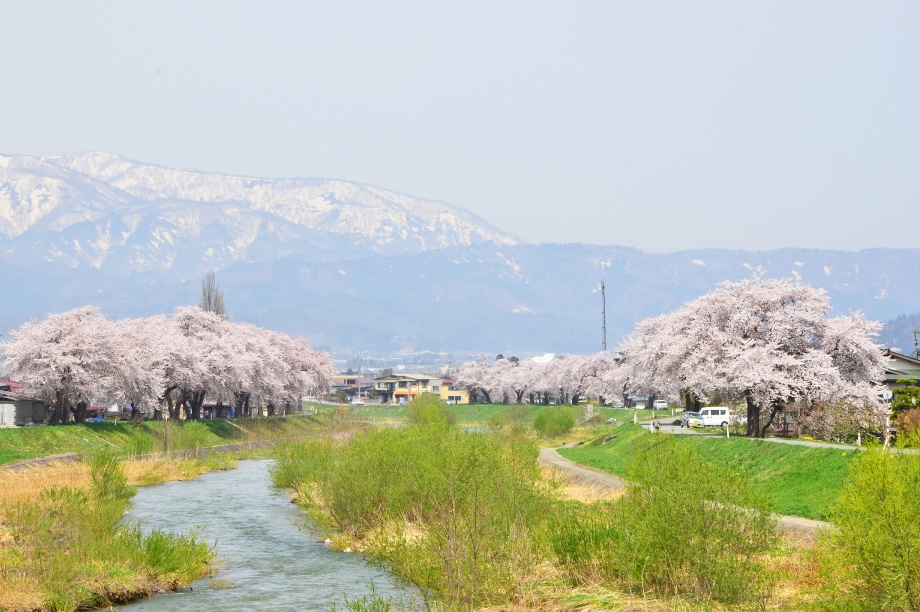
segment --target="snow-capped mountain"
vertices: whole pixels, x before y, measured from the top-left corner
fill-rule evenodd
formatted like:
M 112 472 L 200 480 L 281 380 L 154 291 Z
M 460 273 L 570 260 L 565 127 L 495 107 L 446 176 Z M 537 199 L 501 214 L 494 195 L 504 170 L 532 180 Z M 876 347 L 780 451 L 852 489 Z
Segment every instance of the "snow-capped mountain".
M 392 351 L 406 349 L 566 352 L 598 351 L 600 343 L 600 279 L 607 278 L 607 346 L 612 347 L 643 318 L 668 312 L 730 279 L 788 277 L 826 289 L 836 314 L 859 309 L 878 321 L 920 311 L 920 249 L 872 249 L 856 252 L 798 249 L 757 252 L 708 249 L 655 255 L 626 247 L 573 244 L 526 245 L 462 209 L 349 182 L 306 179 L 252 179 L 153 166 L 106 154 L 91 153 L 49 158 L 0 156 L 0 334 L 32 317 L 93 303 L 113 317 L 150 315 L 197 302 L 203 271 L 217 269 L 231 318 L 305 336 L 318 345 L 339 349 Z
M 183 278 L 207 269 L 221 269 L 235 262 L 285 256 L 296 252 L 320 260 L 379 255 L 411 254 L 453 246 L 467 246 L 488 241 L 510 246 L 521 241 L 468 212 L 440 202 L 423 200 L 374 187 L 343 181 L 312 179 L 257 179 L 154 166 L 103 153 L 86 153 L 56 157 L 0 156 L 0 250 L 6 257 L 104 269 L 120 275 L 154 270 L 179 269 Z

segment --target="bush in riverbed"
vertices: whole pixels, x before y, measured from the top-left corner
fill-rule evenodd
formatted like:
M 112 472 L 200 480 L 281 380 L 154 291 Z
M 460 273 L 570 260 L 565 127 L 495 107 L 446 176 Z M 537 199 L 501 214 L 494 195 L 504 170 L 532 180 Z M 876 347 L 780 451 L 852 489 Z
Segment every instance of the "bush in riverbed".
M 687 592 L 733 604 L 762 600 L 768 590 L 772 579 L 757 558 L 775 542 L 775 520 L 770 517 L 765 499 L 754 492 L 745 478 L 722 466 L 706 464 L 695 450 L 670 435 L 644 441 L 637 451 L 628 473 L 627 496 L 603 509 L 587 511 L 574 506 L 556 516 L 550 529 L 550 541 L 559 566 L 574 582 L 612 584 L 631 589 L 651 589 L 666 597 Z
M 507 426 L 511 421 L 508 413 L 503 411 L 504 412 L 496 412 L 491 415 L 488 420 L 488 425 L 491 430 L 500 430 Z
M 406 416 L 410 423 L 422 425 L 433 424 L 443 424 L 449 426 L 456 425 L 458 418 L 455 410 L 452 406 L 441 400 L 437 395 L 430 393 L 424 393 L 408 403 L 406 410 Z
M 442 600 L 453 606 L 507 602 L 518 589 L 521 578 L 533 568 L 535 556 L 534 526 L 540 521 L 548 501 L 540 477 L 535 446 L 520 437 L 499 434 L 481 435 L 441 425 L 416 426 L 399 430 L 378 430 L 362 434 L 340 446 L 295 445 L 285 452 L 271 472 L 276 484 L 294 485 L 306 493 L 303 503 L 318 521 L 357 538 L 364 538 L 365 550 L 397 574 L 419 586 L 426 595 Z M 307 467 L 292 465 L 299 462 L 308 463 Z
M 536 416 L 534 420 L 534 428 L 542 437 L 555 437 L 568 434 L 575 425 L 575 418 L 570 409 L 560 406 L 551 406 L 542 409 Z

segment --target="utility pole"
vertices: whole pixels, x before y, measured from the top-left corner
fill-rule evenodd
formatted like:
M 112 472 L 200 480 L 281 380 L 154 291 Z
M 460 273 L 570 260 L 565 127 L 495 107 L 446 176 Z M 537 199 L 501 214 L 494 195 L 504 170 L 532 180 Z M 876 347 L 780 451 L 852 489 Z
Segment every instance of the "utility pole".
M 606 306 L 605 289 L 606 283 L 605 279 L 600 282 L 600 287 L 602 295 L 602 350 L 605 351 L 607 350 L 606 336 Z
M 915 348 L 914 355 L 913 355 L 915 359 L 920 359 L 920 344 L 918 344 L 918 334 L 920 334 L 920 330 L 914 329 L 913 331 Z

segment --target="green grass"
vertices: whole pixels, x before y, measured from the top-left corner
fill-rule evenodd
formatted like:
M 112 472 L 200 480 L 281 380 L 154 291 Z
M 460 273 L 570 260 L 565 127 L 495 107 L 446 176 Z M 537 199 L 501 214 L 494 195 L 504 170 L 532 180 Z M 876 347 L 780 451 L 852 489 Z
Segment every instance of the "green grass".
M 494 413 L 507 411 L 511 409 L 518 408 L 524 412 L 526 421 L 531 422 L 536 414 L 545 405 L 460 404 L 454 406 L 460 422 L 486 422 Z M 376 405 L 356 406 L 346 405 L 346 415 L 364 417 L 401 419 L 405 418 L 405 406 L 391 405 Z M 637 413 L 638 420 L 649 420 L 653 419 L 651 410 L 618 409 L 607 407 L 602 407 L 601 412 L 605 420 L 611 417 L 615 418 L 619 421 L 632 421 L 633 413 Z M 658 411 L 654 413 L 663 419 L 671 418 L 670 412 Z M 584 406 L 568 406 L 580 412 Z
M 72 453 L 85 453 L 108 449 L 130 454 L 142 454 L 163 450 L 163 422 L 146 421 L 136 425 L 129 421 L 112 422 L 0 429 L 0 464 L 38 457 Z M 326 417 L 306 417 L 234 419 L 232 423 L 222 420 L 204 420 L 170 425 L 170 450 L 198 448 L 238 442 L 294 438 L 309 435 Z
M 748 476 L 754 486 L 769 497 L 771 510 L 781 514 L 825 520 L 827 511 L 835 500 L 849 473 L 849 463 L 857 451 L 809 447 L 737 438 L 728 439 L 679 436 L 683 442 L 695 448 L 703 457 L 705 461 L 728 466 Z M 618 475 L 625 475 L 627 464 L 635 450 L 636 442 L 641 438 L 652 434 L 630 423 L 613 431 L 619 437 L 602 446 L 561 449 L 559 454 L 579 463 Z

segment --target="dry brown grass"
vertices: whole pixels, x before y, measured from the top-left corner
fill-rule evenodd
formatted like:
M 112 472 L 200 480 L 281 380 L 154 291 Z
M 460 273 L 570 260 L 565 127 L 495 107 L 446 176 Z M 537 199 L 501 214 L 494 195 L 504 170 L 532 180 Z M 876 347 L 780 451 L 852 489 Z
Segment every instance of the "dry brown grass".
M 36 498 L 40 492 L 54 486 L 66 486 L 79 489 L 89 488 L 90 478 L 88 465 L 82 462 L 56 462 L 48 464 L 14 469 L 0 470 L 0 504 L 20 502 Z M 145 486 L 178 480 L 189 480 L 214 469 L 225 469 L 231 464 L 227 462 L 205 461 L 193 459 L 173 460 L 157 459 L 130 460 L 126 464 L 130 484 L 134 486 Z
M 541 470 L 545 482 L 555 484 L 555 494 L 558 499 L 574 501 L 590 504 L 615 501 L 627 493 L 625 489 L 615 489 L 597 484 L 585 484 L 553 467 L 543 466 Z
M 774 608 L 779 609 L 798 608 L 803 604 L 814 599 L 826 584 L 821 561 L 821 551 L 814 539 L 791 533 L 783 534 L 781 544 L 777 550 L 762 559 L 768 571 L 776 572 L 779 578 L 773 594 Z

